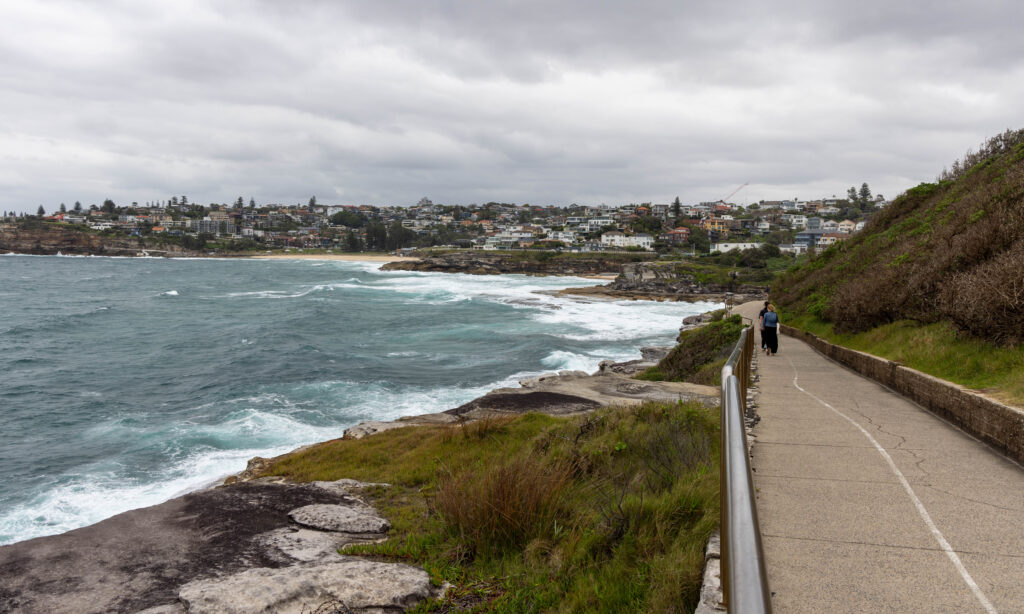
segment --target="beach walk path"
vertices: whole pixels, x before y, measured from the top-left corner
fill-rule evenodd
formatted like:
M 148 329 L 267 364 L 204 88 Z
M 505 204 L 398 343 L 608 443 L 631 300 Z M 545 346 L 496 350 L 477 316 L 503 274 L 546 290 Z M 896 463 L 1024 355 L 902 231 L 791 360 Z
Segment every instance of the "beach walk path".
M 1024 468 L 915 404 L 819 354 L 802 342 L 781 335 L 779 354 L 771 358 L 760 352 L 760 337 L 755 340 L 761 422 L 753 430 L 752 468 L 772 602 L 776 614 L 841 612 L 1024 613 Z M 736 310 L 756 321 L 760 303 L 747 303 Z

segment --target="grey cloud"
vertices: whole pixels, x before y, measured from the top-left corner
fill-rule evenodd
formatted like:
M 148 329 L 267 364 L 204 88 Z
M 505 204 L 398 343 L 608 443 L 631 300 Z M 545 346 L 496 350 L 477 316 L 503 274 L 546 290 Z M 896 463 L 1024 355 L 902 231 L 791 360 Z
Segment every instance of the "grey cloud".
M 548 203 L 718 199 L 749 180 L 741 198 L 830 195 L 865 180 L 888 196 L 928 179 L 972 145 L 1019 122 L 1019 101 L 1024 94 L 1024 44 L 1013 28 L 1021 10 L 1010 1 L 928 6 L 802 2 L 550 2 L 280 2 L 268 0 L 155 5 L 131 2 L 22 4 L 0 8 L 0 168 L 0 207 L 31 211 L 40 203 L 148 200 L 185 192 L 201 203 L 253 196 L 259 201 L 298 202 L 315 193 L 323 200 L 409 205 L 425 194 L 441 202 L 505 201 Z

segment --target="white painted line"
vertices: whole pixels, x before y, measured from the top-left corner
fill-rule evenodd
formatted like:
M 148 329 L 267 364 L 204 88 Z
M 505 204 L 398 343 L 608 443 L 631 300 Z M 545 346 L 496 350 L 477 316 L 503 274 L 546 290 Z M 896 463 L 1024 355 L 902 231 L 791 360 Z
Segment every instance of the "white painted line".
M 823 400 L 799 386 L 797 370 L 791 359 L 787 356 L 788 361 L 794 372 L 793 384 L 799 390 L 809 396 L 853 425 L 870 441 L 892 470 L 912 501 L 921 517 L 944 552 L 956 568 L 967 585 L 981 604 L 989 614 L 999 614 L 973 579 L 954 550 L 934 523 L 926 509 L 903 474 L 898 468 L 892 458 L 871 434 L 855 421 Z

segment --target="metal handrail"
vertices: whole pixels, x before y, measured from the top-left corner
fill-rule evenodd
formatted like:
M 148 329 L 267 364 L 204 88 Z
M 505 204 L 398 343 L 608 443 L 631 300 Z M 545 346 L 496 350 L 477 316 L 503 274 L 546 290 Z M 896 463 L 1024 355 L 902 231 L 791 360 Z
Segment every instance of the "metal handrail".
M 747 389 L 750 381 L 750 365 L 753 352 L 753 326 L 748 326 L 741 334 L 740 339 L 722 370 L 721 402 L 722 434 L 721 457 L 721 574 L 724 603 L 729 612 L 741 614 L 768 614 L 772 612 L 750 467 L 744 418 Z

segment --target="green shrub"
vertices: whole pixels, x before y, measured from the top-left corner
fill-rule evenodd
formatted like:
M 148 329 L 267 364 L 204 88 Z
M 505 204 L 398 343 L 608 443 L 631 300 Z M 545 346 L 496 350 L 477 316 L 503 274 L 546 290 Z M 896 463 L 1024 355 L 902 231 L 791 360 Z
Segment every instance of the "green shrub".
M 702 383 L 715 381 L 717 377 L 703 371 L 711 365 L 720 364 L 731 352 L 745 326 L 740 315 L 734 315 L 714 321 L 699 328 L 680 333 L 677 346 L 655 367 L 642 374 L 641 379 L 655 379 L 655 375 L 660 375 L 661 379 L 673 381 L 691 381 L 698 376 Z

